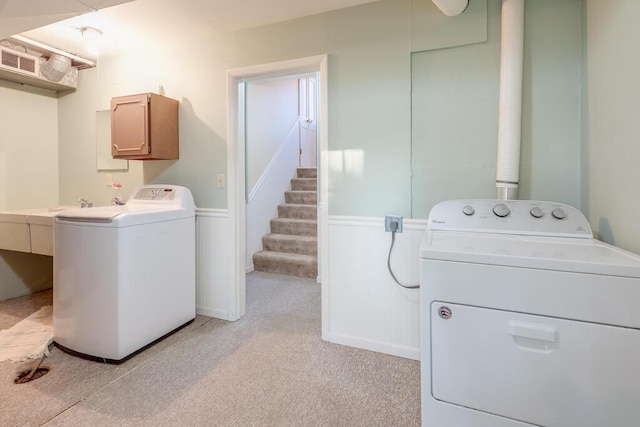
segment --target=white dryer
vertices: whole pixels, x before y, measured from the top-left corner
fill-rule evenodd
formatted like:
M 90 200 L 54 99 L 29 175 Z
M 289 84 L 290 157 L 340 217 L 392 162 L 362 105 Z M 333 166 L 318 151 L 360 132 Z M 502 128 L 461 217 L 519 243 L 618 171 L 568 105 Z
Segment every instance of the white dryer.
M 539 201 L 454 200 L 438 204 L 430 212 L 427 229 L 420 248 L 421 302 L 421 357 L 422 425 L 438 427 L 503 427 L 526 426 L 564 427 L 627 427 L 639 424 L 640 414 L 640 257 L 594 239 L 588 223 L 580 211 L 566 205 Z
M 190 191 L 185 187 L 166 185 L 147 185 L 137 189 L 125 205 L 65 210 L 56 216 L 54 226 L 55 246 L 53 300 L 54 317 L 53 322 L 54 341 L 63 350 L 82 357 L 112 363 L 120 363 L 160 339 L 194 320 L 195 316 L 195 208 Z

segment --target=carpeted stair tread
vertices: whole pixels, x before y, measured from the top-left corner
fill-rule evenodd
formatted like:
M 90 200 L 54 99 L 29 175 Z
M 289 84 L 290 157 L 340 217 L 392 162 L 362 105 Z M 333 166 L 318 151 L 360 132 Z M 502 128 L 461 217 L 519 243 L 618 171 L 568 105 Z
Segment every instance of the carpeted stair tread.
M 278 206 L 278 214 L 280 218 L 291 218 L 306 219 L 310 219 L 317 220 L 317 205 L 301 204 L 283 204 Z
M 297 168 L 297 176 L 300 178 L 317 178 L 317 168 Z
M 296 191 L 317 191 L 317 178 L 292 178 L 291 181 L 291 190 Z
M 278 218 L 271 219 L 270 223 L 271 233 L 262 237 L 263 250 L 253 255 L 253 262 L 255 271 L 261 271 L 313 278 L 317 277 L 317 168 L 297 168 L 296 178 L 291 179 L 291 190 L 285 192 L 285 204 L 278 205 Z
M 275 234 L 288 234 L 312 236 L 317 236 L 317 221 L 309 219 L 285 218 L 273 218 L 270 222 L 271 232 Z
M 290 235 L 282 234 L 268 234 L 262 237 L 263 249 L 267 251 L 311 255 L 317 255 L 317 238 L 313 236 Z
M 306 204 L 317 205 L 317 191 L 285 191 L 285 202 L 288 204 Z
M 317 257 L 312 255 L 296 254 L 268 251 L 260 251 L 253 255 L 253 261 L 255 270 L 291 275 L 302 277 L 317 277 Z

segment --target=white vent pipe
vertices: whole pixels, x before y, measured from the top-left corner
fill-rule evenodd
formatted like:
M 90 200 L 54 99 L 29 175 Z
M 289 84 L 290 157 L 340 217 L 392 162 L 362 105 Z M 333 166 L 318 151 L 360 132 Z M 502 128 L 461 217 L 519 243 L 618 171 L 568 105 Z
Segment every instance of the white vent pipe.
M 447 16 L 456 16 L 460 14 L 467 8 L 469 0 L 432 0 L 435 5 Z
M 496 185 L 498 199 L 518 199 L 521 134 L 522 90 L 524 36 L 524 18 L 525 0 L 502 0 L 500 83 L 498 129 L 498 147 Z

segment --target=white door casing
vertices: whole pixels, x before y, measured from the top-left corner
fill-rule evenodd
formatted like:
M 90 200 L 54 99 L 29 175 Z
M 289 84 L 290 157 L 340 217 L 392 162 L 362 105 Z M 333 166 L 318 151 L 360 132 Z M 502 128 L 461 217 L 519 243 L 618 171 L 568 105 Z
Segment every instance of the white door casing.
M 328 288 L 328 161 L 328 57 L 326 54 L 230 70 L 227 71 L 227 138 L 228 210 L 231 239 L 229 249 L 233 255 L 233 264 L 230 276 L 229 309 L 229 320 L 237 320 L 245 314 L 245 273 L 246 231 L 245 166 L 244 103 L 244 84 L 247 80 L 296 75 L 312 73 L 317 73 L 317 101 L 314 105 L 317 118 L 316 122 L 320 122 L 320 129 L 316 128 L 320 143 L 318 219 L 318 232 L 320 249 L 318 258 L 319 272 L 318 280 L 321 284 L 322 306 L 322 337 L 326 339 L 329 323 Z

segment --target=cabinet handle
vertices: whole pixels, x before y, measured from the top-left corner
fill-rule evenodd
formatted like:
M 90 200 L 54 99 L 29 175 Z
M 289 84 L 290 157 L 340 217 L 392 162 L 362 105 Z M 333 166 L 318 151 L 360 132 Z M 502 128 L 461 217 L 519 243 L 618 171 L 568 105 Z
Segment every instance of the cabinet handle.
M 126 148 L 120 149 L 117 144 L 113 144 L 113 146 L 117 152 L 134 151 L 138 151 L 145 145 L 143 141 L 138 148 Z

